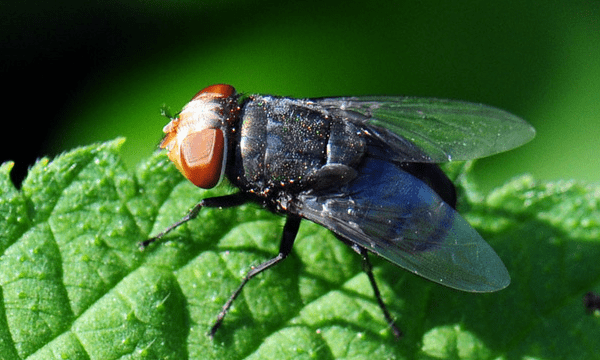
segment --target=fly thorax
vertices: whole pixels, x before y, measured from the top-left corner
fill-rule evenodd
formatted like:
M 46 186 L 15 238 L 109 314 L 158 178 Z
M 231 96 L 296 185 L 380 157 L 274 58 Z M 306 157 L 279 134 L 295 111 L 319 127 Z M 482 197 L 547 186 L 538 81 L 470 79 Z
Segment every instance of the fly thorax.
M 245 181 L 258 187 L 301 188 L 320 184 L 320 174 L 324 175 L 327 183 L 339 182 L 338 174 L 348 181 L 355 176 L 353 169 L 360 161 L 365 149 L 365 143 L 356 127 L 337 118 L 332 118 L 326 113 L 312 109 L 306 105 L 307 100 L 302 100 L 264 96 L 256 96 L 243 107 L 240 146 L 240 155 L 242 159 Z

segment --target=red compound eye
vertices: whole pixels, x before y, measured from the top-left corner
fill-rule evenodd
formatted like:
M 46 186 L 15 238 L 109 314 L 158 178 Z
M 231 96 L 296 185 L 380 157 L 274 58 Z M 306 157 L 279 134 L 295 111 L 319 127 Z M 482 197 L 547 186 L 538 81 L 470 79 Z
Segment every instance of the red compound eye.
M 213 94 L 217 97 L 230 97 L 235 93 L 235 89 L 231 86 L 226 84 L 216 84 L 207 87 L 199 91 L 192 99 L 193 100 L 199 96 L 203 94 Z
M 187 179 L 197 186 L 203 188 L 208 189 L 216 186 L 220 179 L 222 172 L 223 160 L 225 148 L 224 137 L 223 132 L 219 129 L 205 129 L 200 131 L 191 133 L 186 136 L 180 145 L 180 160 L 179 164 L 182 172 Z

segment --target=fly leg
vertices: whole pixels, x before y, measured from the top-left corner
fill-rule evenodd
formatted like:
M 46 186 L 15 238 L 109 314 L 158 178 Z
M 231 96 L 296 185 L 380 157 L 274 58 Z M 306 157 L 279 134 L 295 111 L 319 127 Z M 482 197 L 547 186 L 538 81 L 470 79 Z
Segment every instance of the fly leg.
M 179 226 L 197 217 L 201 209 L 205 207 L 212 208 L 225 208 L 238 206 L 243 204 L 249 200 L 241 193 L 237 193 L 216 197 L 203 199 L 197 204 L 189 210 L 188 214 L 181 219 L 164 230 L 160 233 L 153 237 L 139 243 L 138 245 L 142 250 L 152 243 L 160 239 L 168 233 Z
M 369 260 L 367 250 L 362 247 L 356 246 L 352 246 L 361 256 L 363 260 L 363 269 L 368 277 L 374 292 L 374 294 L 381 309 L 388 324 L 392 330 L 396 338 L 400 339 L 403 335 L 402 331 L 397 327 L 381 297 L 381 295 L 373 274 L 372 270 L 372 266 Z
M 299 228 L 301 217 L 291 216 L 288 216 L 284 227 L 279 253 L 276 257 L 266 261 L 256 267 L 252 267 L 246 275 L 237 289 L 232 294 L 226 303 L 225 303 L 217 317 L 217 319 L 207 335 L 212 339 L 214 335 L 221 325 L 234 300 L 238 297 L 246 283 L 255 276 L 277 264 L 287 257 L 290 253 Z

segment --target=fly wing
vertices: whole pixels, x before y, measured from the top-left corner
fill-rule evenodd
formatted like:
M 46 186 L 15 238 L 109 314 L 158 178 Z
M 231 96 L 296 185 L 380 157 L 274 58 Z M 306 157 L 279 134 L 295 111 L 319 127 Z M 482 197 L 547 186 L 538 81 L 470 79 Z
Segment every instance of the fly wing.
M 510 284 L 510 277 L 503 263 L 494 251 L 470 225 L 429 187 L 419 179 L 405 172 L 393 163 L 372 157 L 367 157 L 356 179 L 332 192 L 304 193 L 299 196 L 296 210 L 298 214 L 331 230 L 338 235 L 385 258 L 395 264 L 432 281 L 460 290 L 474 292 L 488 292 L 502 289 Z
M 309 101 L 326 109 L 329 114 L 347 121 L 358 123 L 369 130 L 371 135 L 385 142 L 398 157 L 394 160 L 409 162 L 444 162 L 454 160 L 468 160 L 487 156 L 517 147 L 531 140 L 535 134 L 534 128 L 522 119 L 505 111 L 487 105 L 458 101 L 427 98 L 401 97 L 385 97 L 350 97 L 313 99 Z

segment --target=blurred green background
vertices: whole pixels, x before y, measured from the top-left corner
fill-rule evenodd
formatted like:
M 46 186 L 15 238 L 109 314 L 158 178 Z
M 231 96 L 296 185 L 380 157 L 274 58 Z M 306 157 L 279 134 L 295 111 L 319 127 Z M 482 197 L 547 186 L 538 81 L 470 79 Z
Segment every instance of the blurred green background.
M 127 136 L 123 157 L 130 168 L 157 148 L 166 120 L 159 115 L 164 103 L 175 113 L 201 88 L 216 83 L 230 83 L 239 91 L 306 97 L 378 94 L 450 98 L 485 103 L 505 109 L 526 119 L 537 128 L 537 139 L 520 149 L 477 162 L 475 175 L 485 191 L 520 173 L 530 173 L 539 179 L 577 179 L 597 182 L 600 176 L 600 1 L 516 1 L 434 0 L 417 2 L 387 1 L 251 1 L 247 0 L 177 1 L 108 1 L 0 2 L 1 69 L 3 74 L 5 138 L 0 161 L 17 160 L 13 176 L 18 182 L 35 159 L 43 155 L 56 155 L 75 146 Z

